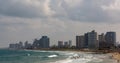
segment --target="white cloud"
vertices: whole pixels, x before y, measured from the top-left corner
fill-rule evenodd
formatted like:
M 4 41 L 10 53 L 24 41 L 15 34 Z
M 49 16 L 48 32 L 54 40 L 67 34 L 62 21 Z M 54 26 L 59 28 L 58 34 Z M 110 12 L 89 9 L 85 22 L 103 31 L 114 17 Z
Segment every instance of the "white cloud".
M 50 7 L 50 0 L 46 0 L 46 2 L 44 4 L 44 12 L 47 16 L 51 16 L 55 13 Z
M 120 17 L 120 0 L 110 0 L 114 2 L 112 2 L 107 5 L 102 5 L 101 7 L 106 13 L 108 18 L 105 18 L 109 21 L 108 22 L 114 23 L 118 23 L 120 20 L 119 15 Z
M 114 2 L 109 4 L 110 5 L 105 5 L 101 7 L 105 10 L 110 10 L 119 11 L 120 9 L 120 0 L 114 0 Z
M 104 16 L 104 12 L 102 11 L 102 9 L 100 9 L 100 5 L 101 5 L 101 3 L 98 3 L 99 1 L 95 1 L 95 3 L 93 3 L 94 1 L 86 1 L 86 0 L 12 0 L 10 1 L 10 0 L 5 0 L 4 1 L 2 0 L 0 1 L 0 13 L 1 15 L 5 15 L 5 16 L 21 17 L 21 18 L 41 18 L 41 19 L 46 18 L 47 19 L 47 18 L 57 18 L 57 19 L 65 19 L 65 20 L 68 19 L 71 20 L 72 19 L 72 20 L 77 20 L 77 21 L 87 21 L 87 20 L 90 20 L 90 21 L 97 21 L 100 15 L 100 18 L 104 18 L 102 16 Z M 100 14 L 99 16 L 96 16 L 96 13 Z M 103 2 L 103 1 L 100 1 L 100 2 Z M 97 2 L 98 4 L 96 4 Z M 90 16 L 91 14 L 92 16 Z M 95 17 L 95 18 L 94 18 Z M 97 19 L 96 19 L 97 18 Z
M 80 6 L 81 5 L 83 0 L 64 0 L 65 2 L 68 6 L 74 8 L 72 7 Z

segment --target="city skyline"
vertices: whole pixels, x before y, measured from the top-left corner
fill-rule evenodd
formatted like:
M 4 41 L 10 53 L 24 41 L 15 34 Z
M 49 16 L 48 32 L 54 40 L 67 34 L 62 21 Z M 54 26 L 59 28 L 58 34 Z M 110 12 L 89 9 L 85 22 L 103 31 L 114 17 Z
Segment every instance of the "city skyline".
M 20 41 L 24 42 L 27 40 L 32 43 L 34 39 L 35 38 L 39 39 L 41 36 L 46 35 L 52 38 L 50 39 L 51 44 L 57 44 L 57 41 L 60 40 L 66 41 L 67 40 L 72 40 L 73 44 L 75 44 L 75 36 L 78 35 L 85 34 L 83 33 L 92 30 L 97 30 L 95 31 L 99 34 L 103 32 L 111 31 L 115 31 L 117 36 L 117 42 L 120 41 L 119 36 L 120 38 L 120 29 L 119 31 L 120 23 L 120 17 L 119 19 L 120 13 L 120 1 L 118 0 L 89 0 L 91 1 L 85 0 L 33 0 L 1 0 L 0 3 L 0 48 L 4 47 L 8 47 L 9 43 L 15 43 Z
M 19 43 L 11 43 L 9 44 L 9 48 L 16 49 L 42 49 L 57 48 L 61 48 L 59 49 L 64 48 L 70 48 L 75 47 L 75 49 L 82 49 L 86 48 L 91 49 L 108 49 L 114 47 L 118 47 L 119 44 L 116 42 L 116 32 L 112 31 L 109 31 L 104 34 L 104 33 L 99 34 L 94 30 L 93 30 L 90 32 L 84 33 L 84 35 L 77 35 L 76 38 L 76 42 L 75 40 L 76 45 L 74 45 L 72 44 L 72 40 L 66 41 L 58 40 L 60 41 L 56 42 L 58 43 L 51 46 L 50 45 L 51 41 L 50 43 L 50 38 L 47 36 L 43 36 L 39 39 L 33 39 L 35 40 L 31 43 L 30 43 L 27 41 L 23 44 L 24 43 L 20 41 Z
M 97 48 L 102 49 L 108 49 L 116 46 L 116 48 L 118 44 L 119 45 L 116 41 L 116 32 L 112 31 L 109 31 L 104 34 L 104 33 L 99 34 L 94 30 L 93 30 L 90 32 L 84 33 L 84 35 L 80 35 L 78 36 L 77 34 L 76 39 L 76 48 L 83 49 L 84 48 L 95 49 L 99 49 Z

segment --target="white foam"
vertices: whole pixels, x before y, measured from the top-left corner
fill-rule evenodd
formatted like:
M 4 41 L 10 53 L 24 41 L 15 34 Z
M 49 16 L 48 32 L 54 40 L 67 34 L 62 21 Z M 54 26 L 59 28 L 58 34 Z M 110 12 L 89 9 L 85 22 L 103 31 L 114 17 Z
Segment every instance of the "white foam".
M 70 55 L 76 54 L 74 53 L 67 53 Z
M 91 59 L 81 58 L 77 59 L 74 59 L 73 62 L 76 63 L 86 63 L 90 61 L 91 61 Z
M 94 57 L 91 55 L 85 55 L 85 59 L 86 58 L 90 59 Z
M 59 57 L 56 55 L 51 55 L 47 57 L 50 57 L 48 58 Z
M 51 63 L 82 63 L 95 62 L 96 63 L 103 62 L 103 60 L 107 57 L 103 55 L 90 54 L 86 54 L 82 53 L 84 54 L 80 53 L 81 54 L 77 53 L 68 53 L 68 56 L 67 54 L 68 58 L 67 59 L 61 60 L 54 62 Z
M 86 63 L 90 61 L 91 61 L 91 59 L 81 58 L 77 59 L 67 59 L 54 62 L 51 63 Z
M 65 60 L 61 60 L 54 62 L 50 62 L 53 63 L 70 63 L 74 60 L 67 59 Z
M 59 60 L 60 61 L 52 62 L 52 63 L 86 63 L 92 60 L 92 58 L 90 58 L 91 56 L 87 56 L 88 58 L 85 57 L 85 56 L 80 56 L 79 54 L 73 54 L 69 56 L 67 59 L 64 60 Z M 76 57 L 76 58 L 72 58 L 72 57 Z M 72 59 L 71 58 L 72 58 Z
M 28 56 L 30 56 L 29 52 L 27 55 Z
M 80 56 L 78 54 L 74 54 L 73 56 Z

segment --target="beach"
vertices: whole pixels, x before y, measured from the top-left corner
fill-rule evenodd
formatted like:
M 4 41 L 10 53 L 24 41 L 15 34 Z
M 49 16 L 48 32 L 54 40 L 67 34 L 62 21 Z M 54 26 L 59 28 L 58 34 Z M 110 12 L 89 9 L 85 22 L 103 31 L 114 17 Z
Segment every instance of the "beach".
M 120 53 L 119 52 L 115 52 L 113 53 L 112 54 L 112 58 L 116 60 L 118 62 L 116 63 L 120 63 Z

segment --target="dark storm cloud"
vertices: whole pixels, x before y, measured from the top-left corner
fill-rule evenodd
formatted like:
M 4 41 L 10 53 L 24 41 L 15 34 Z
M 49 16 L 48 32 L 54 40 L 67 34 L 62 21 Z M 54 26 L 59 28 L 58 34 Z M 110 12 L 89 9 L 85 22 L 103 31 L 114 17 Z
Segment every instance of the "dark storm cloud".
M 107 13 L 107 11 L 103 10 L 102 6 L 108 6 L 116 1 L 117 0 L 0 0 L 0 15 L 16 17 L 29 18 L 42 18 L 40 19 L 46 18 L 47 20 L 48 16 L 50 18 L 54 18 L 66 20 L 66 19 L 69 20 L 77 21 L 88 22 L 103 22 L 110 21 L 108 20 L 112 17 L 108 15 L 111 15 L 111 12 Z M 114 18 L 111 19 L 113 19 L 114 21 Z M 116 17 L 115 20 L 116 18 L 117 19 Z
M 25 17 L 29 18 L 38 17 L 42 17 L 45 15 L 43 14 L 42 13 L 42 8 L 40 10 L 38 7 L 26 0 L 0 0 L 0 14 L 3 15 L 8 16 L 19 17 L 23 17 L 27 18 Z M 40 6 L 41 8 L 42 6 L 43 5 Z M 39 2 L 39 1 L 38 0 L 38 2 Z M 42 15 L 43 16 L 41 16 L 41 15 Z
M 66 15 L 61 17 L 65 17 L 74 21 L 76 20 L 77 21 L 92 22 L 96 22 L 107 21 L 107 20 L 109 17 L 107 13 L 105 13 L 107 12 L 103 10 L 101 6 L 103 5 L 107 5 L 111 3 L 111 1 L 109 0 L 104 1 L 106 0 L 82 0 L 82 2 L 81 2 L 76 6 L 72 7 L 68 7 L 72 4 L 65 4 L 67 3 L 63 0 L 61 5 L 63 9 L 64 9 L 67 14 L 67 17 Z

